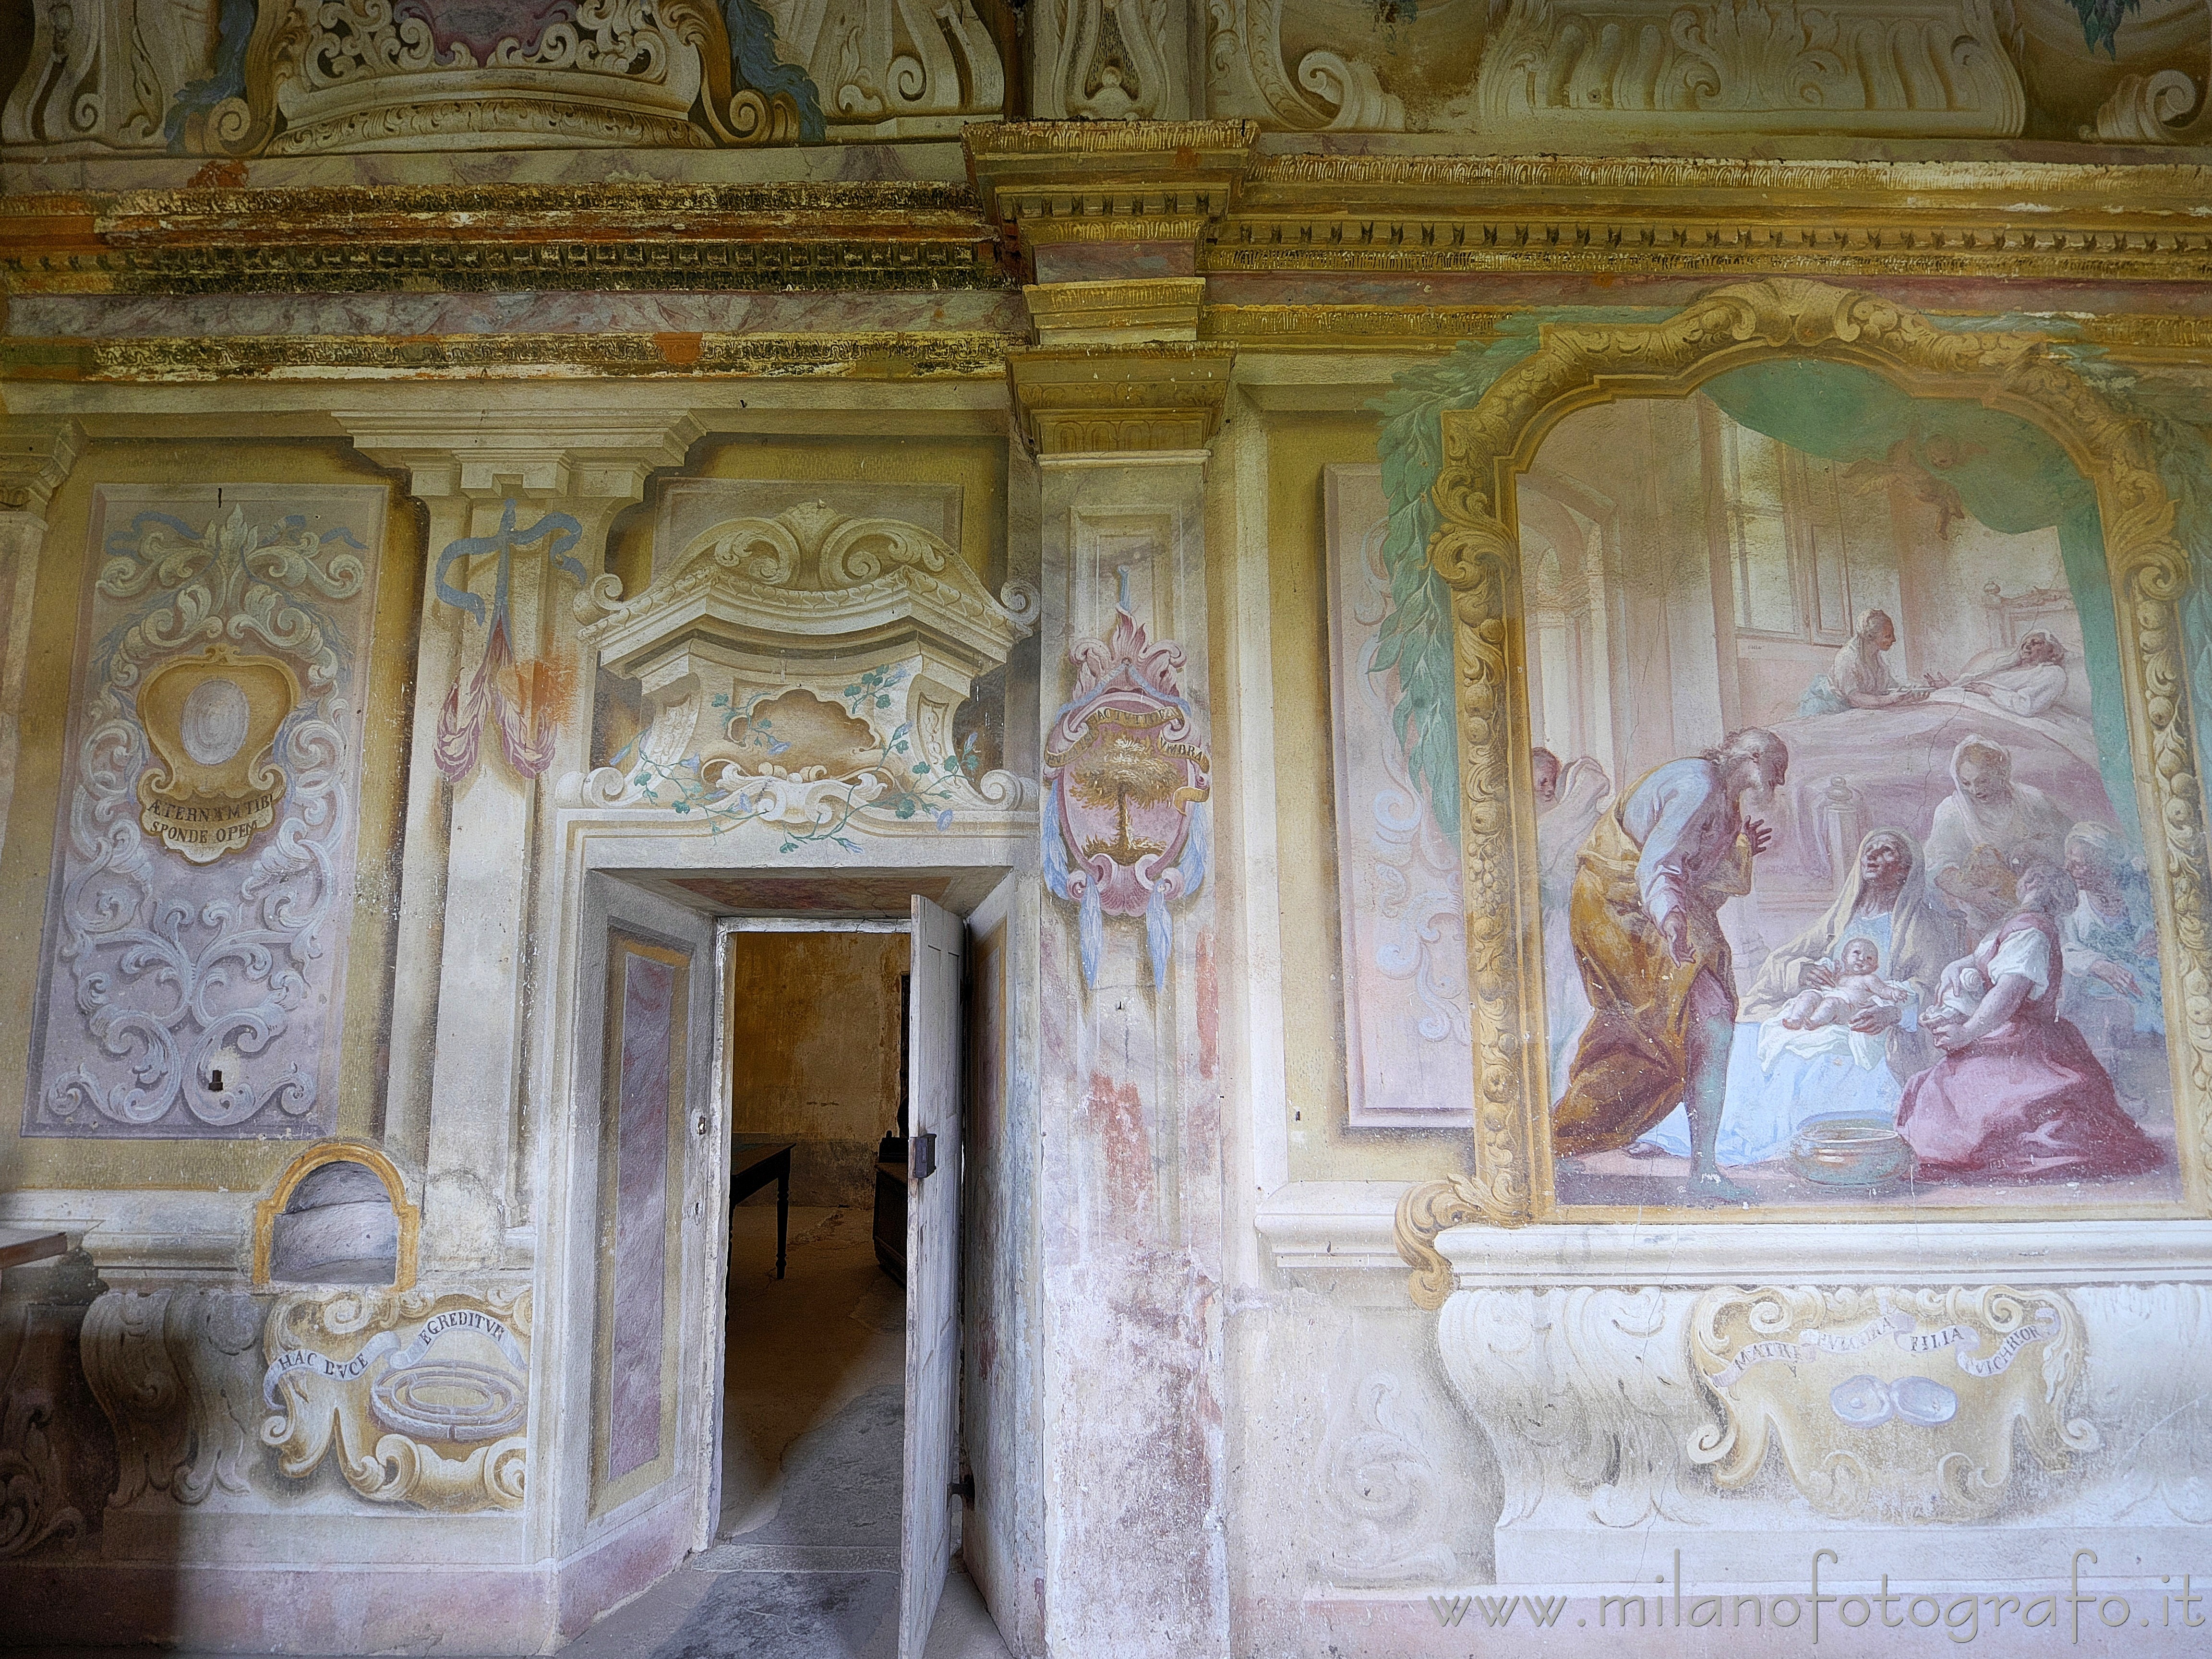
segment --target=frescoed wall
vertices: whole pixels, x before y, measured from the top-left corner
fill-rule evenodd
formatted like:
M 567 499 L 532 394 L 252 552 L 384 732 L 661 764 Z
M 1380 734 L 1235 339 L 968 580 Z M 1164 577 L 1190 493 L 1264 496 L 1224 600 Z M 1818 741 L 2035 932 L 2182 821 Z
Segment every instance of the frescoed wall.
M 24 1639 L 299 1650 L 550 1651 L 715 1543 L 732 1135 L 799 1139 L 802 1204 L 867 1159 L 895 1109 L 896 951 L 790 941 L 763 968 L 726 921 L 896 919 L 919 894 L 966 925 L 959 1445 L 905 1487 L 958 1504 L 963 1570 L 1022 1659 L 1681 1651 L 1821 1639 L 1839 1651 L 2184 1652 L 2205 1534 L 2212 1043 L 2203 750 L 2212 744 L 2212 234 L 2204 229 L 2203 9 L 1905 0 L 1376 5 L 750 3 L 27 4 L 0 64 L 0 932 L 21 944 L 0 1001 L 0 1230 L 57 1251 L 0 1282 L 0 1601 Z M 860 1013 L 825 988 L 860 954 L 878 992 Z M 787 1073 L 749 1054 L 765 1024 L 803 1036 Z

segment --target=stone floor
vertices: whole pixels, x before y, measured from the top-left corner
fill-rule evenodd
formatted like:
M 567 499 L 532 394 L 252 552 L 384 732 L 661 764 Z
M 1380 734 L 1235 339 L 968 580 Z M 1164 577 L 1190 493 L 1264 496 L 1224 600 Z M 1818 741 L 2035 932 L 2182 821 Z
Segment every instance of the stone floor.
M 774 1206 L 741 1206 L 734 1219 L 726 1394 L 725 1502 L 717 1543 L 560 1649 L 561 1659 L 894 1659 L 896 1650 L 902 1430 L 903 1296 L 875 1265 L 865 1210 L 793 1209 L 786 1279 L 774 1279 Z M 975 1589 L 956 1558 L 927 1646 L 927 1659 L 1012 1659 Z M 155 1650 L 75 1650 L 68 1659 L 144 1659 Z

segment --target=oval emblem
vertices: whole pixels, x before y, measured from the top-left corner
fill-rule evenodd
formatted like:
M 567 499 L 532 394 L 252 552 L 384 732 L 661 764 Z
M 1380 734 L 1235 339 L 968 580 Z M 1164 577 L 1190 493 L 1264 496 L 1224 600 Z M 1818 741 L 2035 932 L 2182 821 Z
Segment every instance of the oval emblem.
M 227 678 L 209 678 L 192 688 L 183 702 L 179 722 L 179 738 L 191 760 L 203 766 L 217 766 L 233 757 L 246 740 L 252 725 L 252 712 L 247 697 L 235 682 Z

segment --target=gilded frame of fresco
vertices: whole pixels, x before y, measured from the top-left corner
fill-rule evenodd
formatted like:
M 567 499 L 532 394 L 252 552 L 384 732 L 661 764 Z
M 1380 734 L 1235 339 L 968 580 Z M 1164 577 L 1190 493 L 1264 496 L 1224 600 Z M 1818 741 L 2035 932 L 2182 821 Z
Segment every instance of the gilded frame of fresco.
M 1516 483 L 1554 426 L 1576 410 L 1627 398 L 1683 398 L 1722 373 L 1760 361 L 1806 356 L 1872 368 L 1916 397 L 1967 398 L 2025 418 L 2058 441 L 2096 489 L 2117 613 L 2126 714 L 2137 775 L 2146 842 L 2162 933 L 2179 957 L 2169 994 L 2178 1139 L 2185 1200 L 2158 1212 L 2203 1214 L 2212 1157 L 2212 963 L 2204 817 L 2181 647 L 2179 605 L 2190 577 L 2188 553 L 2172 534 L 2176 508 L 2155 467 L 2146 429 L 2118 411 L 2032 332 L 1952 331 L 1879 296 L 1807 281 L 1779 280 L 1721 288 L 1662 323 L 1547 326 L 1537 350 L 1501 376 L 1474 409 L 1443 414 L 1443 464 L 1433 492 L 1443 521 L 1430 556 L 1453 593 L 1468 942 L 1476 1076 L 1472 1171 L 1413 1188 L 1398 1209 L 1398 1237 L 1424 1301 L 1449 1291 L 1449 1272 L 1428 1243 L 1443 1228 L 1470 1221 L 1504 1225 L 1613 1217 L 1611 1209 L 1561 1205 L 1554 1194 L 1545 1046 L 1524 1035 L 1543 1028 L 1543 985 Z M 1757 1212 L 1761 1220 L 1863 1218 L 1864 1209 L 1771 1207 Z M 1741 1211 L 1681 1208 L 1678 1219 L 1742 1220 Z M 1992 1206 L 1969 1213 L 1998 1220 L 2014 1213 Z

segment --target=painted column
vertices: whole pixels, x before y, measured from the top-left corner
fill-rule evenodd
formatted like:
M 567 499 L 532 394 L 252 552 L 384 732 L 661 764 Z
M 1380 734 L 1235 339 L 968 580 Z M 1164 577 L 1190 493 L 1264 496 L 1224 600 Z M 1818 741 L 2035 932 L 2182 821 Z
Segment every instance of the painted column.
M 19 721 L 31 647 L 30 629 L 40 556 L 46 532 L 46 507 L 82 447 L 83 434 L 76 422 L 65 417 L 0 416 L 0 851 L 4 848 L 15 775 L 19 739 Z
M 641 496 L 651 471 L 679 464 L 696 429 L 687 415 L 645 420 L 546 412 L 490 428 L 414 415 L 340 414 L 362 450 L 410 475 L 410 490 L 428 507 L 430 568 L 423 595 L 399 945 L 401 961 L 438 962 L 436 976 L 404 975 L 394 1013 L 387 1131 L 393 1147 L 421 1160 L 426 1171 L 422 1244 L 425 1273 L 520 1266 L 528 1259 L 526 1179 L 520 1167 L 532 885 L 541 776 L 574 768 L 587 739 L 591 675 L 580 672 L 572 601 L 599 574 L 612 516 Z
M 1044 1472 L 1045 1620 L 1049 1650 L 1102 1656 L 1227 1651 L 1228 1628 L 1222 1515 L 1222 1215 L 1204 529 L 1207 452 L 1226 392 L 1232 354 L 1183 338 L 1040 347 L 1010 363 L 1018 415 L 1039 463 L 1044 579 L 1042 861 L 1046 875 L 1040 994 L 1041 1435 L 1054 1453 Z M 1051 317 L 1087 311 L 1085 290 L 1156 286 L 1113 283 L 1030 290 L 1047 340 Z M 1168 281 L 1152 298 L 1195 331 L 1197 285 Z

